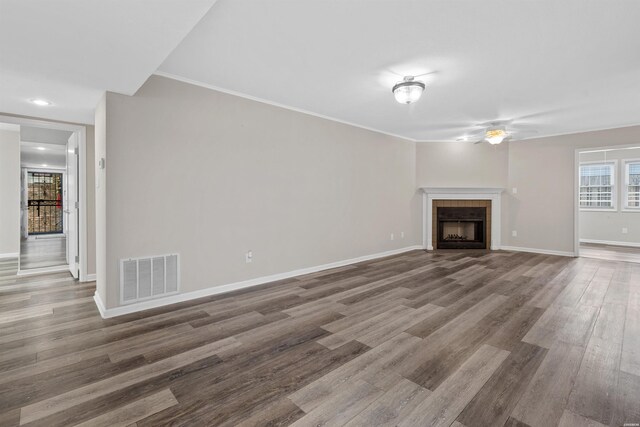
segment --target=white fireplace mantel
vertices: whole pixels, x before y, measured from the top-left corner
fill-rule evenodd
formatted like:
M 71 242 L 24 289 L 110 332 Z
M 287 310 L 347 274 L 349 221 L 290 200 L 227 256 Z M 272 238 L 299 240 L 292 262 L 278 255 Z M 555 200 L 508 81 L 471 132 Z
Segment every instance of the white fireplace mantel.
M 492 223 L 491 226 L 491 250 L 500 249 L 501 243 L 501 196 L 504 188 L 472 188 L 450 187 L 422 187 L 423 195 L 423 246 L 428 250 L 433 250 L 432 239 L 432 228 L 433 200 L 491 200 Z

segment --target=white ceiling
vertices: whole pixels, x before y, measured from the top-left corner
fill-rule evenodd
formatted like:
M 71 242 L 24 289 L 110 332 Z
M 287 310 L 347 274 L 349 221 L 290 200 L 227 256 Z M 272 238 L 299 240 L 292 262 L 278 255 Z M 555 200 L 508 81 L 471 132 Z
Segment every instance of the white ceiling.
M 21 141 L 26 142 L 43 143 L 47 144 L 66 145 L 73 132 L 69 131 L 44 128 L 40 127 L 20 126 L 20 137 Z
M 640 124 L 640 2 L 635 0 L 522 0 L 447 1 L 425 0 L 218 0 L 64 0 L 0 0 L 0 112 L 92 124 L 94 107 L 105 90 L 132 95 L 155 70 L 213 87 L 416 140 L 453 140 L 481 128 L 474 125 L 500 119 L 515 119 L 514 124 L 536 129 L 541 136 Z M 406 74 L 421 75 L 428 86 L 420 102 L 408 106 L 396 103 L 389 89 Z M 41 97 L 54 103 L 49 107 L 37 107 L 28 100 Z
M 510 0 L 460 1 L 392 0 L 219 0 L 161 66 L 159 71 L 216 87 L 417 140 L 452 140 L 479 128 L 472 125 L 499 119 L 516 119 L 515 123 L 535 128 L 541 136 L 640 124 L 640 1 L 630 0 L 593 1 L 575 0 L 514 1 Z M 423 74 L 428 87 L 421 101 L 410 106 L 397 104 L 389 90 L 405 74 Z
M 126 94 L 133 94 L 210 8 L 216 0 L 160 0 L 156 1 L 134 0 L 67 0 L 61 1 L 39 0 L 0 0 L 0 112 L 93 124 L 95 106 L 105 90 Z M 43 98 L 54 104 L 48 107 L 38 107 L 28 101 L 35 98 Z
M 20 146 L 20 154 L 21 166 L 24 167 L 40 168 L 44 167 L 61 169 L 66 167 L 66 146 L 57 144 L 47 144 L 21 141 Z M 39 149 L 44 147 L 44 150 Z

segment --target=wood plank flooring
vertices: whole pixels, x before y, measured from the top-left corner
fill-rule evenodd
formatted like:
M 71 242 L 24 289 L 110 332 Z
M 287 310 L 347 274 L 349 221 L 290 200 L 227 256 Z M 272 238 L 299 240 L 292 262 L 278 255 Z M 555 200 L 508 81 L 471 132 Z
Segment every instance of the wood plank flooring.
M 18 270 L 19 264 L 19 259 L 16 257 L 10 257 L 8 258 L 0 258 L 0 286 L 8 284 L 14 284 L 16 279 L 16 275 Z
M 408 253 L 293 278 L 258 287 L 108 320 L 100 318 L 92 299 L 96 284 L 75 282 L 67 273 L 4 279 L 0 284 L 0 426 L 63 426 L 271 426 L 282 425 L 309 426 L 619 426 L 640 423 L 640 264 L 604 260 L 494 251 L 414 251 Z
M 600 244 L 586 243 L 580 243 L 580 256 L 584 257 L 616 261 L 622 261 L 640 263 L 640 247 L 636 247 L 620 246 Z
M 24 270 L 59 266 L 67 264 L 66 257 L 66 237 L 63 235 L 40 235 L 36 236 L 32 236 L 28 239 L 22 239 L 20 247 L 20 269 Z

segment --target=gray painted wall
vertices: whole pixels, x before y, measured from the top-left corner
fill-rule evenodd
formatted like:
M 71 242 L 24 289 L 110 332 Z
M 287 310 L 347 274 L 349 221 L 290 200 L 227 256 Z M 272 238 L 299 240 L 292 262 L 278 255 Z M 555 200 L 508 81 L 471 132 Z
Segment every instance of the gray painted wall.
M 511 143 L 509 149 L 509 188 L 518 187 L 518 194 L 509 193 L 506 199 L 506 207 L 508 211 L 507 223 L 503 229 L 503 243 L 510 246 L 573 252 L 574 248 L 574 189 L 577 184 L 574 169 L 576 149 L 633 144 L 640 141 L 640 126 L 543 138 Z M 510 230 L 517 230 L 518 236 L 512 238 Z
M 462 187 L 501 187 L 507 190 L 503 193 L 502 218 L 502 245 L 507 246 L 572 253 L 574 249 L 574 169 L 576 149 L 633 144 L 640 143 L 640 126 L 510 142 L 496 147 L 485 144 L 475 145 L 469 142 L 451 143 L 417 143 L 417 186 Z M 628 222 L 640 222 L 640 214 L 633 213 Z M 517 236 L 512 236 L 512 231 L 517 231 Z M 517 188 L 517 193 L 513 194 L 513 188 Z M 630 225 L 634 230 L 639 226 Z
M 118 305 L 118 260 L 122 258 L 174 253 L 180 253 L 183 293 L 420 244 L 420 196 L 416 193 L 415 144 L 401 139 L 152 75 L 134 97 L 107 93 L 105 106 L 98 106 L 96 156 L 106 155 L 105 184 L 97 190 L 98 211 L 104 201 L 106 216 L 98 212 L 98 289 L 108 309 Z M 245 252 L 253 250 L 253 263 L 245 264 Z M 100 265 L 102 245 L 106 255 L 104 269 Z
M 508 176 L 509 144 L 491 145 L 487 143 L 477 144 L 470 142 L 429 142 L 416 144 L 417 150 L 416 154 L 417 164 L 417 183 L 419 187 L 496 187 L 503 188 L 507 186 Z
M 96 110 L 96 161 L 105 156 L 107 171 L 97 171 L 96 214 L 98 292 L 108 308 L 119 306 L 118 259 L 180 252 L 183 293 L 410 246 L 421 243 L 421 196 L 416 189 L 422 186 L 479 187 L 504 187 L 502 241 L 504 246 L 573 253 L 574 238 L 575 149 L 637 143 L 640 139 L 640 126 L 512 142 L 496 147 L 487 144 L 457 143 L 413 143 L 385 135 L 160 77 L 152 76 L 134 97 L 108 93 Z M 253 250 L 254 263 L 245 264 L 245 251 Z

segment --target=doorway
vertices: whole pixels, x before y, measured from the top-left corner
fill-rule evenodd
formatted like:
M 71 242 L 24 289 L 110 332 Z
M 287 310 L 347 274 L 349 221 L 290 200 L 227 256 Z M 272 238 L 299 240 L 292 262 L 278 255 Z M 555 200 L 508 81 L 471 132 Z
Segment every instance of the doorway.
M 63 173 L 59 172 L 52 172 L 33 170 L 27 170 L 27 231 L 28 235 L 55 235 L 64 233 L 63 214 Z
M 26 223 L 21 226 L 22 234 L 20 252 L 20 270 L 26 270 L 64 266 L 67 264 L 66 238 L 63 210 L 65 206 L 63 187 L 64 179 L 64 172 L 39 169 L 25 169 L 23 175 L 23 204 L 26 208 L 23 217 Z
M 74 131 L 27 126 L 20 126 L 20 149 L 22 173 L 21 194 L 21 218 L 20 273 L 69 270 L 76 279 L 79 275 L 78 260 L 78 198 L 77 136 Z
M 3 228 L 11 228 L 16 231 L 6 235 L 14 235 L 2 254 L 4 259 L 16 256 L 17 276 L 59 271 L 69 271 L 74 277 L 84 281 L 88 280 L 87 269 L 85 179 L 86 164 L 85 160 L 86 130 L 84 126 L 7 116 L 0 116 L 0 122 L 10 125 L 12 135 L 4 146 L 15 144 L 18 148 L 12 161 L 19 172 L 19 179 L 15 184 L 15 196 L 4 198 L 12 189 L 1 188 L 4 201 L 14 200 L 15 217 L 9 212 Z

